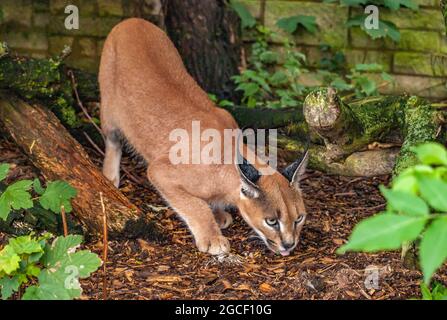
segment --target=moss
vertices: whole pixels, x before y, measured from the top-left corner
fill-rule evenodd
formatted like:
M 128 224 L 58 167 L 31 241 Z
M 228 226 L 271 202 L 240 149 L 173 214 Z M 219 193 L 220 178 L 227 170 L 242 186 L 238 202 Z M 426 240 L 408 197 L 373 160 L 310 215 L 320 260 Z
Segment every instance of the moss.
M 428 102 L 416 96 L 413 96 L 408 99 L 404 110 L 404 114 L 400 123 L 401 131 L 404 141 L 398 158 L 394 170 L 395 175 L 399 174 L 402 170 L 418 163 L 415 155 L 412 151 L 412 148 L 417 145 L 425 142 L 437 140 L 438 131 L 441 124 L 441 119 L 437 110 L 433 109 Z
M 64 67 L 58 59 L 44 59 L 46 60 L 17 58 L 6 55 L 0 58 L 0 88 L 10 90 L 26 100 L 42 102 L 52 110 L 64 124 L 70 127 L 74 127 L 79 126 L 80 122 L 76 115 L 75 102 L 72 96 L 72 91 L 71 84 L 65 73 Z

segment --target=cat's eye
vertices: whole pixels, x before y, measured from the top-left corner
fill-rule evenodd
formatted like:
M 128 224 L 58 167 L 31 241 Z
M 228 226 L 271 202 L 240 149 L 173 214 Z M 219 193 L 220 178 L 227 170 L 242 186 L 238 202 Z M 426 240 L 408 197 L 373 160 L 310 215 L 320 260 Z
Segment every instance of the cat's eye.
M 305 217 L 304 215 L 300 215 L 295 221 L 295 225 L 300 225 L 298 224 L 302 223 L 305 218 Z
M 265 220 L 267 224 L 268 225 L 272 227 L 274 227 L 278 225 L 278 219 L 274 218 L 268 218 Z

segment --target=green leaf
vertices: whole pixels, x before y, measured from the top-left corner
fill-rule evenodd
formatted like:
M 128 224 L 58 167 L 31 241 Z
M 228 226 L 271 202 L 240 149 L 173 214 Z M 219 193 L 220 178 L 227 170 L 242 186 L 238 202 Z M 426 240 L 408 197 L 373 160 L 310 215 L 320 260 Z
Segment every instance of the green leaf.
M 425 201 L 418 197 L 410 193 L 399 191 L 386 189 L 385 187 L 381 186 L 380 189 L 382 193 L 388 202 L 389 209 L 405 214 L 415 216 L 425 216 L 429 215 L 430 211 L 428 206 Z
M 283 18 L 277 21 L 277 26 L 281 29 L 291 34 L 295 33 L 297 31 L 299 26 L 300 26 L 304 27 L 307 31 L 313 34 L 317 32 L 317 30 L 316 17 L 312 16 L 298 15 L 297 16 L 287 17 L 288 18 Z
M 431 207 L 435 209 L 443 212 L 447 212 L 447 183 L 441 180 L 431 177 L 424 176 L 419 173 L 417 176 L 420 187 L 420 191 L 422 198 L 426 200 Z
M 421 283 L 420 285 L 420 289 L 422 294 L 422 299 L 425 300 L 433 300 L 431 292 L 429 288 L 425 283 Z
M 28 180 L 23 180 L 15 183 L 9 186 L 3 193 L 0 197 L 0 218 L 6 221 L 7 218 L 12 209 L 18 210 L 23 209 L 28 209 L 34 206 L 32 201 L 30 193 L 28 191 L 32 185 L 32 181 Z
M 45 191 L 45 190 L 42 186 L 40 180 L 36 178 L 33 182 L 33 187 L 35 192 L 39 195 L 43 195 Z
M 10 168 L 10 165 L 8 164 L 0 164 L 0 181 L 4 180 L 7 176 Z
M 340 248 L 336 251 L 341 254 L 347 251 L 357 251 L 374 252 L 382 250 L 388 250 L 399 249 L 404 241 L 411 241 L 417 238 L 422 231 L 427 221 L 427 217 L 415 217 L 391 214 L 389 213 L 382 213 L 362 221 L 355 227 L 348 243 Z
M 11 278 L 6 276 L 0 279 L 1 295 L 2 300 L 6 300 L 10 298 L 13 294 L 15 292 L 17 292 L 20 286 L 20 282 L 18 281 L 17 276 L 15 276 Z
M 400 191 L 413 194 L 415 195 L 418 193 L 419 189 L 419 184 L 417 179 L 412 173 L 404 174 L 404 172 L 402 172 L 399 176 L 395 178 L 392 184 L 393 188 L 393 190 Z
M 352 85 L 348 84 L 345 80 L 339 77 L 337 77 L 332 81 L 330 85 L 336 89 L 340 91 L 344 91 L 351 90 L 353 89 Z
M 256 24 L 256 20 L 250 12 L 245 5 L 238 1 L 232 0 L 230 0 L 230 5 L 236 12 L 240 18 L 241 20 L 241 25 L 243 29 L 248 28 L 253 28 Z
M 362 92 L 369 96 L 375 93 L 377 89 L 377 86 L 375 81 L 370 79 L 366 77 L 357 77 L 355 80 L 355 81 L 360 87 Z
M 430 165 L 447 165 L 447 150 L 441 144 L 432 142 L 433 143 L 426 143 L 413 148 L 412 151 L 415 152 L 418 158 L 423 164 Z
M 349 19 L 346 25 L 350 28 L 356 26 L 361 28 L 365 32 L 373 39 L 385 38 L 388 37 L 394 41 L 399 42 L 401 37 L 399 30 L 395 24 L 389 21 L 379 20 L 379 28 L 377 29 L 366 28 L 365 23 L 366 15 L 359 15 Z
M 23 299 L 30 300 L 67 300 L 80 297 L 82 290 L 79 281 L 80 278 L 84 278 L 90 276 L 92 272 L 96 271 L 102 263 L 97 255 L 87 250 L 75 252 L 76 248 L 82 241 L 82 236 L 71 235 L 66 237 L 59 237 L 53 241 L 52 245 L 47 245 L 42 261 L 46 269 L 42 270 L 38 277 L 39 285 L 30 287 L 24 294 Z
M 55 181 L 49 183 L 44 193 L 40 198 L 40 203 L 44 209 L 50 210 L 56 213 L 61 213 L 61 206 L 64 206 L 67 213 L 72 211 L 71 203 L 71 199 L 77 195 L 77 191 L 66 182 L 64 181 Z
M 47 245 L 45 249 L 45 253 L 42 261 L 46 267 L 51 268 L 49 267 L 54 267 L 58 264 L 60 264 L 60 261 L 67 257 L 69 251 L 74 251 L 74 249 L 78 247 L 82 242 L 83 238 L 79 235 L 69 235 L 66 237 L 59 237 L 55 239 L 51 245 Z
M 19 263 L 21 259 L 14 250 L 11 246 L 7 245 L 0 251 L 0 272 L 4 272 L 9 275 L 13 272 L 17 270 L 19 267 Z
M 43 251 L 43 249 L 40 244 L 37 240 L 32 239 L 30 235 L 26 235 L 28 236 L 23 236 L 11 239 L 8 244 L 13 248 L 16 253 L 20 255 L 22 254 L 26 254 L 30 255 L 34 253 L 44 252 Z
M 402 7 L 406 7 L 413 10 L 418 10 L 419 7 L 417 3 L 412 0 L 383 0 L 384 5 L 390 9 L 393 10 L 398 10 L 402 5 Z
M 288 80 L 287 76 L 284 72 L 280 71 L 278 71 L 274 73 L 269 80 L 272 85 L 276 86 L 284 84 L 288 82 Z
M 435 272 L 443 263 L 447 258 L 447 217 L 442 217 L 434 220 L 426 230 L 421 241 L 420 248 L 420 260 L 422 269 L 424 276 L 424 280 L 426 284 L 429 284 L 431 278 Z
M 26 275 L 32 277 L 38 277 L 41 271 L 41 269 L 37 266 L 32 264 L 28 264 L 26 268 Z

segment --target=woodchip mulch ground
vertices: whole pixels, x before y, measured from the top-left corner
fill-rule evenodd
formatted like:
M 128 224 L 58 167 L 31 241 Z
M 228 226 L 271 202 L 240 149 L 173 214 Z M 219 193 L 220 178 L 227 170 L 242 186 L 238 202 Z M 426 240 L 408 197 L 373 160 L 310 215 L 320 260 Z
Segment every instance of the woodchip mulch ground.
M 378 299 L 406 299 L 419 296 L 420 271 L 406 269 L 401 262 L 399 251 L 373 254 L 351 253 L 340 256 L 334 251 L 345 242 L 357 222 L 385 208 L 384 201 L 378 191 L 378 185 L 388 183 L 388 177 L 354 178 L 330 176 L 317 172 L 310 172 L 302 184 L 309 215 L 299 245 L 293 254 L 287 257 L 276 256 L 257 240 L 251 240 L 252 230 L 236 215 L 234 225 L 222 232 L 230 239 L 232 250 L 231 258 L 220 260 L 198 252 L 186 227 L 166 205 L 149 185 L 139 185 L 124 177 L 121 190 L 140 208 L 156 210 L 158 218 L 166 230 L 166 240 L 157 242 L 140 239 L 125 239 L 109 241 L 109 261 L 107 265 L 108 299 Z M 33 178 L 39 175 L 16 146 L 5 137 L 0 137 L 0 162 L 7 162 L 16 164 L 9 179 Z M 102 272 L 98 271 L 89 279 L 83 281 L 85 299 L 102 299 L 103 277 Z M 366 268 L 376 268 L 379 280 L 375 289 L 365 285 L 365 281 L 371 273 Z M 125 157 L 124 165 L 132 169 L 135 176 L 144 177 L 144 169 Z M 88 248 L 100 254 L 102 250 L 102 242 L 93 242 L 85 244 Z M 92 147 L 86 146 L 94 162 L 100 165 L 101 158 Z M 435 277 L 439 281 L 447 283 L 445 268 Z M 5 241 L 5 235 L 0 236 L 0 243 Z

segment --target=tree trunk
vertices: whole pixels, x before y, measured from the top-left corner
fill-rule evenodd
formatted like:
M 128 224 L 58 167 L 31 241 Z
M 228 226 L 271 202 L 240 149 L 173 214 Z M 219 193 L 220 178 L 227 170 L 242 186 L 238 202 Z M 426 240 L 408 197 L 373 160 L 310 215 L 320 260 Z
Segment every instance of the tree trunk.
M 16 98 L 0 94 L 0 121 L 8 132 L 29 157 L 35 166 L 40 170 L 47 180 L 65 180 L 78 190 L 78 195 L 73 201 L 74 214 L 91 233 L 98 234 L 102 232 L 102 206 L 100 198 L 102 192 L 108 218 L 108 227 L 112 236 L 137 236 L 145 233 L 154 235 L 157 230 L 156 225 L 150 221 L 150 216 L 146 216 L 132 204 L 128 200 L 124 195 L 109 182 L 89 159 L 82 147 L 73 139 L 52 112 L 38 105 L 30 105 Z
M 166 17 L 165 22 L 168 33 L 181 55 L 188 71 L 205 91 L 216 95 L 221 99 L 234 99 L 235 86 L 230 77 L 239 74 L 239 67 L 241 60 L 240 22 L 236 14 L 229 8 L 226 0 L 166 0 Z

